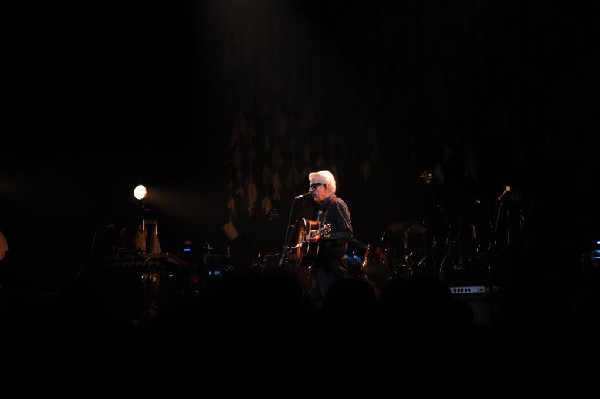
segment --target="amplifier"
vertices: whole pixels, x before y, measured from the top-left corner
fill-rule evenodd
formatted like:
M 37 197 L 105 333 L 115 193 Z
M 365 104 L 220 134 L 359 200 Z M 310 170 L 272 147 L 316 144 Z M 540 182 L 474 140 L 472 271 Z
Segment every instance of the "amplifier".
M 450 286 L 449 288 L 452 295 L 455 299 L 467 303 L 473 313 L 473 323 L 480 326 L 490 326 L 499 309 L 499 299 L 497 294 L 500 290 L 500 287 L 491 285 L 461 285 L 459 286 Z
M 476 294 L 483 294 L 493 292 L 497 292 L 499 288 L 495 286 L 481 285 L 469 285 L 467 286 L 451 286 L 449 287 L 451 294 L 463 295 Z
M 477 294 L 484 293 L 488 292 L 488 287 L 481 285 L 475 285 L 471 286 L 457 286 L 449 287 L 450 289 L 451 294 Z

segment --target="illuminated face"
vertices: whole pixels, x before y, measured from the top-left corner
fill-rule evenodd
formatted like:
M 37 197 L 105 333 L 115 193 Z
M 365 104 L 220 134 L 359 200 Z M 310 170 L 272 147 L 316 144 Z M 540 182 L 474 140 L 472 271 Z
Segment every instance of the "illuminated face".
M 309 189 L 309 193 L 311 193 L 315 202 L 319 203 L 326 199 L 329 195 L 329 193 L 327 189 L 327 185 L 321 182 L 315 181 L 311 181 L 310 184 Z M 318 178 L 314 179 L 318 181 Z

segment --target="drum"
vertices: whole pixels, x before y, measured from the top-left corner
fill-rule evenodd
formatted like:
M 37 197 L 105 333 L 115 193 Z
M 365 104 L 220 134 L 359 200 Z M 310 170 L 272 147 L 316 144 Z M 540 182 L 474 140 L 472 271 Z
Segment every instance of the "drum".
M 364 272 L 372 283 L 382 288 L 386 283 L 396 275 L 398 262 L 397 257 L 397 253 L 395 248 L 381 245 L 368 244 L 363 261 L 362 267 Z
M 363 267 L 367 265 L 387 266 L 388 261 L 389 249 L 387 246 L 368 244 L 364 256 L 363 263 Z

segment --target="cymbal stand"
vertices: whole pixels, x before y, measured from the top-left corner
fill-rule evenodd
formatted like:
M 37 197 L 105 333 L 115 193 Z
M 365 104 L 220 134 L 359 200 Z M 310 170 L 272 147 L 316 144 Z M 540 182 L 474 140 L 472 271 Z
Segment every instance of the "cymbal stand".
M 448 250 L 446 254 L 442 258 L 440 262 L 439 269 L 436 264 L 437 261 L 434 255 L 437 245 L 437 241 L 434 235 L 431 252 L 431 257 L 433 261 L 433 269 L 438 271 L 438 278 L 443 280 L 443 270 L 445 262 L 451 251 L 453 245 L 457 245 L 458 237 L 456 237 L 453 242 L 451 236 L 453 234 L 452 227 L 450 220 L 445 210 L 442 206 L 438 195 L 434 191 L 432 186 L 430 184 L 430 194 L 433 199 L 445 226 L 449 229 L 446 238 L 446 246 Z M 425 257 L 422 262 L 427 258 Z M 459 223 L 460 226 L 460 220 Z
M 462 219 L 459 217 L 455 228 L 450 223 L 448 224 L 449 230 L 446 239 L 446 244 L 447 250 L 440 263 L 438 270 L 438 277 L 443 280 L 446 267 L 450 258 L 454 261 L 453 268 L 458 271 L 464 267 L 464 261 L 461 247 L 460 246 L 460 233 L 462 226 Z
M 426 247 L 426 242 L 425 233 L 422 233 L 423 239 L 421 243 L 422 247 L 417 246 L 411 247 L 409 238 L 410 232 L 407 231 L 403 233 L 403 240 L 404 262 L 408 270 L 409 276 L 413 276 L 419 272 L 430 272 L 426 268 L 426 261 L 430 259 L 434 260 L 433 254 L 428 251 Z
M 411 259 L 411 255 L 409 245 L 408 231 L 406 231 L 402 233 L 403 248 L 403 255 L 404 263 L 407 268 L 409 276 L 413 276 L 416 272 L 413 266 L 413 263 Z
M 423 246 L 421 259 L 418 261 L 417 266 L 418 269 L 423 270 L 434 275 L 437 273 L 436 261 L 435 252 L 436 242 L 434 238 L 431 244 L 431 249 L 428 245 L 428 241 L 424 232 L 422 235 L 422 244 Z

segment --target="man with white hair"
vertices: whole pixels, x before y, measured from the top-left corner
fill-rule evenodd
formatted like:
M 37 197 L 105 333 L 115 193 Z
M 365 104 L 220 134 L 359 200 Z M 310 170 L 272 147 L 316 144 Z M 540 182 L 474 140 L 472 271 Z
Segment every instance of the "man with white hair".
M 318 215 L 317 220 L 319 228 L 309 234 L 306 241 L 318 243 L 318 251 L 311 269 L 311 300 L 316 309 L 321 309 L 328 289 L 335 281 L 348 277 L 347 265 L 345 255 L 348 248 L 348 243 L 353 240 L 353 231 L 350 212 L 346 203 L 336 195 L 336 181 L 332 173 L 326 170 L 309 173 L 309 193 L 318 205 Z

